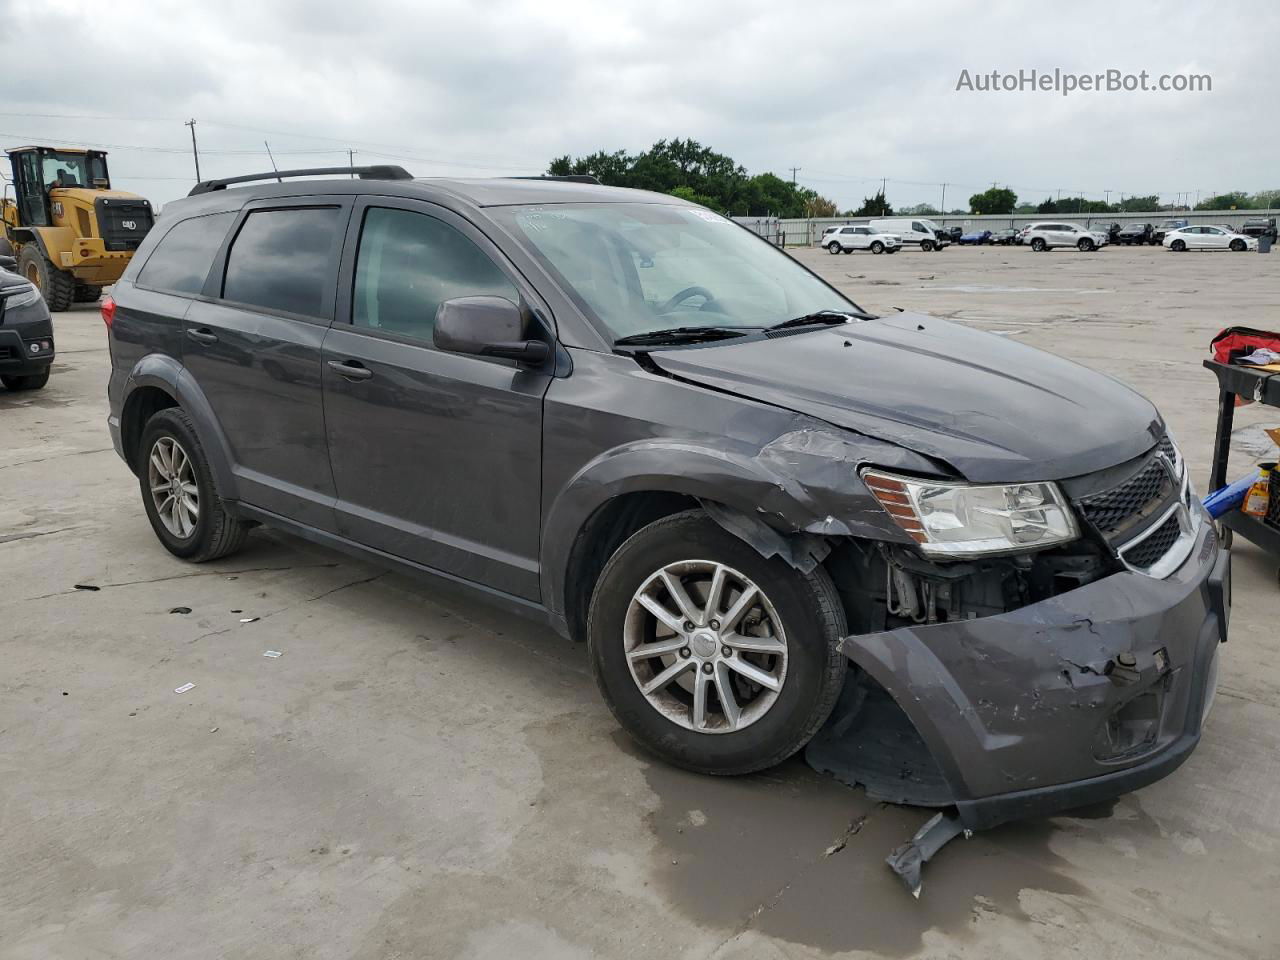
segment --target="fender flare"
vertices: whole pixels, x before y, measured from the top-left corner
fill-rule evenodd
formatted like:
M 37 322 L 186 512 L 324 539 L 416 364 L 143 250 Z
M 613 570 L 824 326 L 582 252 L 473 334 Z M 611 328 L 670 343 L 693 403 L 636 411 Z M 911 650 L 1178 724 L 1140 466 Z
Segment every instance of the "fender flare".
M 149 354 L 138 361 L 131 371 L 124 389 L 121 402 L 122 419 L 131 397 L 141 387 L 157 387 L 173 397 L 195 424 L 200 441 L 204 448 L 215 483 L 222 500 L 238 500 L 238 488 L 233 468 L 234 460 L 230 445 L 207 398 L 186 369 L 176 358 L 162 354 Z

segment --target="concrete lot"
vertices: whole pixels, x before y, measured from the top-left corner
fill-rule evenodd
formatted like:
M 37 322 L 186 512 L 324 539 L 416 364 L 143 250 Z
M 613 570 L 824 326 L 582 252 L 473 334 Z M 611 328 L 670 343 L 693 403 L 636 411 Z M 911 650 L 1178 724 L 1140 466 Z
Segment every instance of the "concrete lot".
M 696 777 L 648 761 L 620 733 L 593 687 L 584 654 L 545 630 L 281 535 L 257 531 L 239 556 L 198 568 L 165 554 L 146 524 L 135 480 L 111 450 L 105 425 L 108 358 L 97 312 L 81 308 L 56 319 L 60 352 L 53 380 L 42 393 L 0 395 L 0 959 L 67 958 L 795 958 L 820 956 L 1274 958 L 1280 950 L 1280 659 L 1278 561 L 1237 540 L 1231 643 L 1224 649 L 1220 697 L 1200 749 L 1175 775 L 1102 811 L 1007 827 L 950 845 L 926 871 L 923 899 L 912 901 L 882 862 L 928 815 L 877 804 L 794 763 L 738 781 Z M 1204 491 L 1214 416 L 1215 383 L 1200 366 L 1210 335 L 1232 322 L 1280 328 L 1280 256 L 1169 253 L 1150 248 L 1032 254 L 1024 248 L 951 249 L 939 254 L 795 254 L 875 311 L 901 306 L 973 323 L 1078 360 L 1128 381 L 1160 404 Z M 1280 423 L 1280 411 L 1247 409 L 1238 424 Z

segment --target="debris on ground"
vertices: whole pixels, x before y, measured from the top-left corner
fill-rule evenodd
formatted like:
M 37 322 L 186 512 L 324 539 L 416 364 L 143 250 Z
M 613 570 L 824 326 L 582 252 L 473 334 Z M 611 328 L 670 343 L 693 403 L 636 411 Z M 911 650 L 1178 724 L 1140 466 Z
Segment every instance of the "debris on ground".
M 174 690 L 175 694 L 182 694 L 194 688 L 196 684 L 189 682 L 182 685 Z
M 271 658 L 278 658 L 283 655 L 281 651 L 271 650 L 266 650 L 263 655 L 264 657 Z
M 895 849 L 886 861 L 903 882 L 914 897 L 919 899 L 922 885 L 921 869 L 949 841 L 962 834 L 968 837 L 972 833 L 964 827 L 955 811 L 941 811 L 925 823 L 909 842 Z
M 243 624 L 252 623 L 258 621 L 260 618 L 256 616 L 248 617 L 241 618 L 239 622 Z
M 74 584 L 74 589 L 78 590 L 94 592 L 100 591 L 101 587 L 96 585 L 88 584 Z
M 210 729 L 209 733 L 214 733 L 218 732 L 219 728 L 219 727 L 215 726 Z
M 192 608 L 185 606 L 178 606 L 170 609 L 168 613 L 173 614 L 186 615 L 192 613 Z

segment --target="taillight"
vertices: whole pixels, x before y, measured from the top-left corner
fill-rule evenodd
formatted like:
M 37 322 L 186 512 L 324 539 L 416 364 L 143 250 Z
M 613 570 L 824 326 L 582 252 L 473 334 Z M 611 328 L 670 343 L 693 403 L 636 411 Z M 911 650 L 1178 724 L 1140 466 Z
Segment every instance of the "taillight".
M 116 304 L 112 297 L 109 295 L 102 300 L 100 308 L 102 318 L 109 330 L 113 325 L 116 309 Z

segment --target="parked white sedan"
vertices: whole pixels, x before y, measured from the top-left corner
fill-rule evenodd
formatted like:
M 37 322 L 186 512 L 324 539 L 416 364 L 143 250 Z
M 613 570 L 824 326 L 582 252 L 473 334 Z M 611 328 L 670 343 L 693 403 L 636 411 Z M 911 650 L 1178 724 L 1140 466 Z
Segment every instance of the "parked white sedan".
M 1177 252 L 1196 249 L 1205 250 L 1229 250 L 1237 252 L 1256 250 L 1258 245 L 1256 238 L 1236 233 L 1229 227 L 1213 225 L 1192 225 L 1168 232 L 1163 239 L 1163 246 Z
M 846 226 L 829 227 L 821 237 L 820 245 L 826 248 L 831 254 L 850 253 L 856 249 L 870 250 L 874 254 L 897 252 L 901 247 L 901 241 L 896 235 L 878 232 L 867 226 Z

